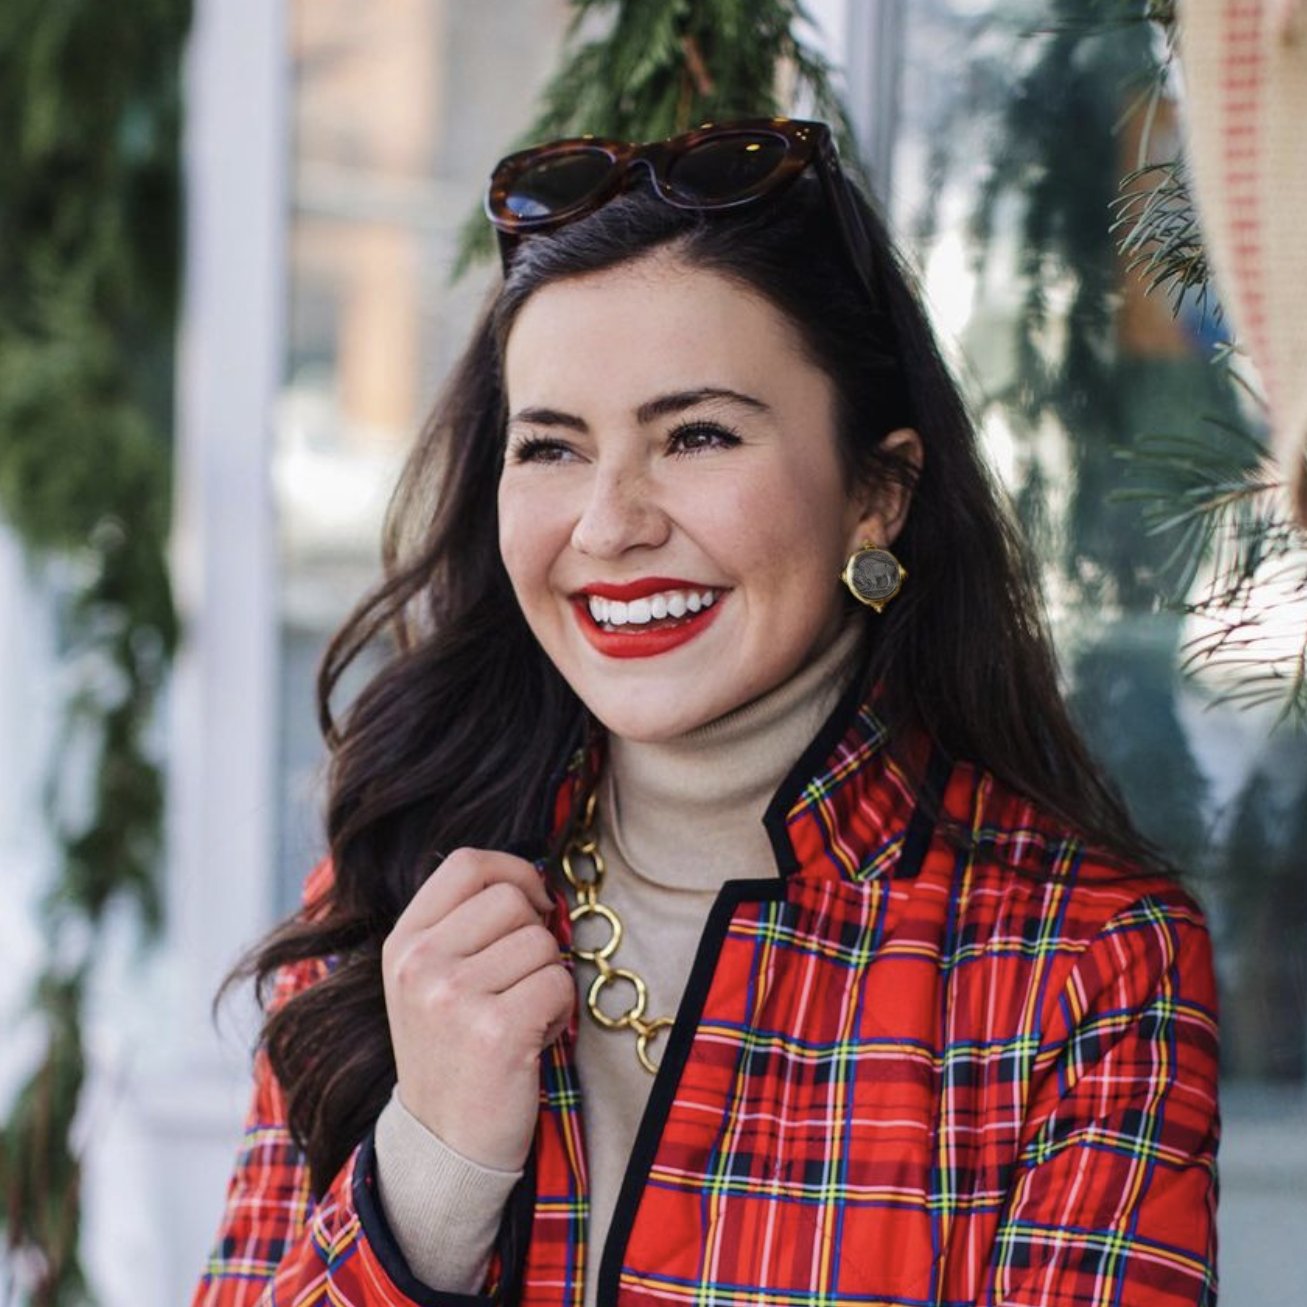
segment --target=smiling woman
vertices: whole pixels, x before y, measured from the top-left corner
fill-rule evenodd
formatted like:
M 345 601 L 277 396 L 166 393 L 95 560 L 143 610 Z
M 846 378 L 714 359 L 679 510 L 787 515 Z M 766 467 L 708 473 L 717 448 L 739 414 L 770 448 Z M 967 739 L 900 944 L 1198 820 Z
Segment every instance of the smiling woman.
M 647 1304 L 680 1302 L 1209 1303 L 1214 1297 L 1216 1036 L 1210 950 L 1203 916 L 1133 829 L 1067 720 L 1026 559 L 984 473 L 970 423 L 877 217 L 842 175 L 823 125 L 767 120 L 721 125 L 646 147 L 582 138 L 510 156 L 493 176 L 486 207 L 500 234 L 505 277 L 411 458 L 391 509 L 387 582 L 363 602 L 327 652 L 320 693 L 333 759 L 329 859 L 309 877 L 303 905 L 244 964 L 270 990 L 246 1148 L 237 1162 L 220 1239 L 195 1301 L 218 1306 L 326 1295 L 339 1304 Z M 328 701 L 345 668 L 387 629 L 395 647 L 338 727 Z
M 580 698 L 610 731 L 629 739 L 673 739 L 780 685 L 836 639 L 845 613 L 836 579 L 844 560 L 864 539 L 888 546 L 896 536 L 909 498 L 904 486 L 860 487 L 847 481 L 839 451 L 836 387 L 827 373 L 805 356 L 800 332 L 770 301 L 731 278 L 700 271 L 661 249 L 633 262 L 547 285 L 527 301 L 508 336 L 504 377 L 512 414 L 498 496 L 500 550 L 520 608 L 541 647 Z M 905 428 L 886 437 L 886 449 L 920 452 L 917 434 Z

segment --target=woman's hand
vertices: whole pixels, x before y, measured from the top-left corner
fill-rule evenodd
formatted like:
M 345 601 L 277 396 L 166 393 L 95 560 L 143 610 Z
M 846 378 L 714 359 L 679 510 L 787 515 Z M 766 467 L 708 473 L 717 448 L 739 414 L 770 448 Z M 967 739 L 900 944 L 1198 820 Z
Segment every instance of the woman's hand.
M 399 1096 L 405 1108 L 450 1147 L 478 1164 L 505 1170 L 521 1169 L 529 1152 L 538 1112 L 538 1056 L 566 1027 L 576 999 L 572 978 L 561 960 L 558 942 L 543 923 L 553 906 L 539 875 L 530 862 L 507 854 L 465 848 L 453 851 L 415 894 L 383 944 L 382 963 L 386 1007 L 397 1068 Z

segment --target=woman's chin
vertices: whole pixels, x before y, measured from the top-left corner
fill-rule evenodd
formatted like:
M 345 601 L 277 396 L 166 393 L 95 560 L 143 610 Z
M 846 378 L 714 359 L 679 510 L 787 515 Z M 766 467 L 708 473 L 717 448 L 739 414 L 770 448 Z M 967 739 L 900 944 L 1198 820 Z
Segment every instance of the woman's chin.
M 664 684 L 648 679 L 642 684 L 618 684 L 573 686 L 592 715 L 612 734 L 633 742 L 656 743 L 673 740 L 721 718 L 757 698 L 767 687 L 758 688 L 734 666 L 722 662 L 687 679 L 669 678 Z
M 618 703 L 612 704 L 587 705 L 592 713 L 612 735 L 637 743 L 661 743 L 677 738 L 714 719 L 718 714 L 696 712 L 685 704 L 671 705 L 644 704 L 639 706 Z

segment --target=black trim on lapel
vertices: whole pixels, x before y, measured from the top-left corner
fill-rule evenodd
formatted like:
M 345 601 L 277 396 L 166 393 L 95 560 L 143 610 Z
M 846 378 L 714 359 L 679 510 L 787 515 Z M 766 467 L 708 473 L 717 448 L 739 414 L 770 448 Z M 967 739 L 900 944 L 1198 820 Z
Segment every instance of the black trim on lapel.
M 771 842 L 775 861 L 782 878 L 787 878 L 799 869 L 799 863 L 788 834 L 787 815 L 806 785 L 823 771 L 837 747 L 846 734 L 865 697 L 859 675 L 841 697 L 822 726 L 781 783 L 764 813 L 763 823 Z
M 569 780 L 578 749 L 586 747 L 588 733 L 583 722 L 570 735 L 559 761 L 553 769 L 541 795 L 533 831 L 521 839 L 512 842 L 503 851 L 531 860 L 544 856 L 549 847 L 554 830 L 554 811 L 561 789 Z
M 495 1304 L 511 1304 L 520 1301 L 525 1263 L 525 1252 L 531 1229 L 536 1193 L 536 1181 L 534 1149 L 527 1162 L 523 1176 L 509 1196 L 495 1245 L 500 1257 L 501 1279 L 499 1296 L 435 1290 L 416 1277 L 404 1259 L 377 1192 L 374 1134 L 371 1130 L 359 1145 L 352 1187 L 355 1206 L 363 1230 L 386 1274 L 405 1297 L 424 1307 L 491 1307 Z
M 780 875 L 773 879 L 731 880 L 722 885 L 705 924 L 678 1011 L 636 1135 L 601 1256 L 597 1288 L 597 1307 L 617 1307 L 621 1271 L 635 1219 L 699 1023 L 724 940 L 737 905 L 747 902 L 784 901 L 788 878 L 800 868 L 788 832 L 787 815 L 807 784 L 824 770 L 865 701 L 857 683 L 847 690 L 773 796 L 763 819 Z M 930 844 L 952 764 L 941 749 L 933 747 L 919 798 L 913 807 L 895 875 L 916 876 Z
M 635 1217 L 689 1053 L 725 937 L 737 904 L 785 899 L 786 882 L 779 878 L 772 880 L 736 880 L 724 882 L 709 914 L 661 1062 L 644 1110 L 613 1213 L 601 1260 L 597 1288 L 597 1307 L 616 1307 L 621 1268 Z
M 943 750 L 936 745 L 932 748 L 921 790 L 911 816 L 894 872 L 895 879 L 912 879 L 920 871 L 942 808 L 945 789 L 952 772 L 952 764 Z
M 521 1300 L 525 1283 L 527 1255 L 533 1229 L 538 1186 L 536 1146 L 534 1142 L 524 1167 L 524 1175 L 509 1195 L 496 1243 L 501 1269 L 501 1287 L 500 1300 L 504 1307 L 515 1307 Z

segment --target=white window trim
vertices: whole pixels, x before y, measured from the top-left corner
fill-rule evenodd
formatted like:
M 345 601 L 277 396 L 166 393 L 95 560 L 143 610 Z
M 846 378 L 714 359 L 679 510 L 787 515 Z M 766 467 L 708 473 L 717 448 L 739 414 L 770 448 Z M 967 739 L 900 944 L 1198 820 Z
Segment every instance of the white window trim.
M 893 149 L 898 127 L 900 82 L 899 71 L 902 65 L 903 0 L 841 0 L 845 15 L 845 36 L 842 61 L 845 74 L 846 100 L 878 202 L 886 207 L 893 185 Z
M 279 552 L 270 472 L 274 409 L 285 357 L 290 67 L 285 0 L 197 0 L 186 63 L 184 300 L 179 333 L 174 525 L 170 559 L 184 635 L 170 689 L 165 939 L 151 1001 L 158 1009 L 160 1052 L 138 1075 L 137 1101 L 147 1210 L 167 1238 L 154 1243 L 160 1265 L 137 1269 L 137 1285 L 157 1291 L 159 1305 L 189 1300 L 217 1229 L 248 1089 L 252 1005 L 233 1005 L 243 1017 L 216 1034 L 209 1011 L 216 986 L 236 959 L 270 924 L 275 896 Z M 133 1307 L 153 1307 L 153 1293 L 136 1293 Z

